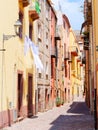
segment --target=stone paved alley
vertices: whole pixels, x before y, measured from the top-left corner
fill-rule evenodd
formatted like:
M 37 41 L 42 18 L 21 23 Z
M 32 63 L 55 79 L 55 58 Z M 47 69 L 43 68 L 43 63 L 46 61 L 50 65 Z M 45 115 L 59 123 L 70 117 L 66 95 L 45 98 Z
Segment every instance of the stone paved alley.
M 3 130 L 94 130 L 94 123 L 93 116 L 90 115 L 89 110 L 86 105 L 84 101 L 74 101 L 73 103 L 69 103 L 64 105 L 60 107 L 56 107 L 50 110 L 43 113 L 39 113 L 35 116 L 31 118 L 27 118 L 22 121 L 19 122 L 12 125 L 11 127 L 3 128 Z

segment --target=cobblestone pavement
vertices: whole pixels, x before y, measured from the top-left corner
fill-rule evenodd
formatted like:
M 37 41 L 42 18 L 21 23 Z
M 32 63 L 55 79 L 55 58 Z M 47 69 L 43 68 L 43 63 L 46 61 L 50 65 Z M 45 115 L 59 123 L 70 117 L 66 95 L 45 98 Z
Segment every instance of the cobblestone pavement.
M 43 113 L 39 113 L 35 116 L 31 118 L 27 118 L 22 121 L 19 122 L 14 124 L 10 127 L 3 128 L 3 130 L 94 130 L 94 124 L 93 115 L 92 117 L 89 113 L 89 109 L 86 106 L 85 102 L 82 102 L 76 101 L 71 104 L 71 103 L 64 104 L 64 105 L 60 107 L 56 107 Z

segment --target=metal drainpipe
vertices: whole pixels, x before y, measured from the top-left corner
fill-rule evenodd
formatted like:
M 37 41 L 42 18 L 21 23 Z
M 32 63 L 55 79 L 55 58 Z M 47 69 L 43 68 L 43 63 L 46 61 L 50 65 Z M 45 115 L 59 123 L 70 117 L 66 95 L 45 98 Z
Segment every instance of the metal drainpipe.
M 93 7 L 96 7 L 94 5 L 94 1 L 92 0 L 92 33 L 93 31 L 92 36 L 93 46 L 94 60 L 94 65 L 93 63 L 94 67 L 94 70 L 93 68 L 94 72 L 94 121 L 95 125 L 94 123 L 95 127 L 95 130 L 97 130 L 97 115 L 96 102 L 96 86 L 97 88 L 96 79 L 97 79 L 96 74 L 96 35 L 95 31 L 96 33 L 95 22 L 95 11 Z
M 92 101 L 92 40 L 91 39 L 92 35 L 91 37 L 92 31 L 91 33 L 92 29 L 90 25 L 90 33 L 91 31 L 90 36 L 90 38 L 89 47 L 90 45 L 89 50 L 89 78 L 90 92 L 90 109 L 91 115 L 93 110 Z
M 43 101 L 42 106 L 43 111 L 45 111 L 45 62 L 46 64 L 45 59 L 45 53 L 43 53 L 43 57 L 44 65 L 43 63 L 44 68 L 43 73 L 43 81 L 44 79 L 43 84 L 43 88 L 44 94 L 43 92 L 44 95 L 43 99 L 42 103 Z M 45 44 L 45 18 L 47 17 L 44 17 L 43 20 L 43 25 L 44 23 L 43 28 L 43 41 L 44 43 Z M 46 11 L 45 8 L 46 4 L 46 0 L 44 0 L 44 16 Z M 44 45 L 43 50 L 44 49 L 45 50 L 46 48 L 45 47 L 47 46 Z M 44 52 L 45 52 L 45 51 L 44 51 Z
M 2 61 L 1 72 L 1 77 L 2 75 L 1 80 L 2 78 L 1 85 L 1 121 L 2 127 L 4 125 L 3 122 L 4 122 L 3 117 L 3 112 L 2 114 L 3 108 L 3 99 L 4 85 L 4 78 L 3 80 L 4 76 L 4 72 L 3 74 L 4 70 L 4 50 L 3 52 L 4 48 L 4 38 L 3 36 L 2 48 L 1 52 L 2 50 L 2 59 L 1 63 Z M 2 130 L 2 129 L 1 128 L 1 130 Z

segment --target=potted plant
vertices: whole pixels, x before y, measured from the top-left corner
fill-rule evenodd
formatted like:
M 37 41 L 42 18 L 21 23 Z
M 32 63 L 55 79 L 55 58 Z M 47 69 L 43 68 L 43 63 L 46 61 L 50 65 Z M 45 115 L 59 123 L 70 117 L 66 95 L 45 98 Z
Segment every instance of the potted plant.
M 57 97 L 56 100 L 56 105 L 58 108 L 61 104 L 61 101 L 59 97 Z
M 64 100 L 62 100 L 61 102 L 62 106 L 64 104 Z

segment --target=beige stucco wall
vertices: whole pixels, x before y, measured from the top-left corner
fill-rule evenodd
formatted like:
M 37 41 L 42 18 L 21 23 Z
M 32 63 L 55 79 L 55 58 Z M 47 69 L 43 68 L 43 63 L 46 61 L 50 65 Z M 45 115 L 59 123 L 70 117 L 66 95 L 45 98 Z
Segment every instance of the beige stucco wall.
M 4 43 L 4 48 L 7 50 L 3 52 L 1 50 L 0 53 L 0 92 L 0 97 L 2 101 L 0 105 L 0 111 L 6 110 L 10 103 L 10 107 L 12 108 L 17 106 L 17 71 L 22 71 L 23 73 L 23 105 L 27 105 L 27 101 L 26 99 L 28 88 L 27 90 L 28 85 L 27 76 L 28 73 L 32 73 L 33 74 L 35 70 L 33 69 L 34 67 L 34 61 L 30 51 L 30 49 L 26 56 L 24 56 L 24 41 L 25 33 L 28 37 L 29 28 L 28 30 L 29 21 L 28 12 L 28 7 L 25 7 L 24 12 L 24 17 L 23 28 L 24 28 L 23 33 L 23 37 L 22 41 L 18 36 L 10 38 L 9 40 L 5 40 Z M 14 24 L 15 22 L 18 18 L 18 14 L 19 10 L 18 5 L 18 0 L 7 0 L 5 1 L 1 1 L 0 8 L 0 45 L 0 49 L 2 48 L 3 40 L 3 34 L 10 35 L 16 34 L 15 33 L 14 28 Z M 33 78 L 33 86 L 35 86 L 35 81 Z M 3 59 L 2 58 L 2 52 L 4 55 Z M 33 101 L 35 101 L 34 97 L 33 99 Z M 2 72 L 3 70 L 3 74 L 2 76 Z M 3 61 L 3 65 L 2 62 L 2 60 Z M 34 96 L 34 92 L 33 95 Z

